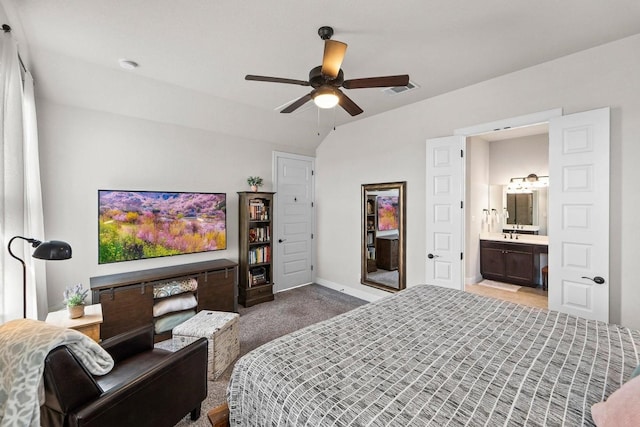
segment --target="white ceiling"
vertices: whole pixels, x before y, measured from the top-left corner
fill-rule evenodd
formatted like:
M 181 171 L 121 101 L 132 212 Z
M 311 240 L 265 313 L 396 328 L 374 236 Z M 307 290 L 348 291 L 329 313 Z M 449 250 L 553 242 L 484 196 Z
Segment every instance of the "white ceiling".
M 535 2 L 520 0 L 408 0 L 393 2 L 386 0 L 59 0 L 2 0 L 22 53 L 36 80 L 38 95 L 58 103 L 192 127 L 262 141 L 313 149 L 333 126 L 337 126 L 618 39 L 640 33 L 640 0 L 539 0 Z M 344 92 L 366 111 L 353 119 L 341 109 L 319 112 L 315 106 L 292 114 L 281 114 L 274 109 L 309 92 L 307 87 L 243 80 L 246 73 L 306 80 L 310 69 L 321 64 L 323 44 L 316 31 L 323 24 L 334 27 L 334 39 L 349 44 L 342 68 L 347 79 L 407 73 L 419 89 L 389 97 L 379 89 L 356 89 Z M 140 68 L 128 72 L 117 65 L 121 57 L 139 62 Z

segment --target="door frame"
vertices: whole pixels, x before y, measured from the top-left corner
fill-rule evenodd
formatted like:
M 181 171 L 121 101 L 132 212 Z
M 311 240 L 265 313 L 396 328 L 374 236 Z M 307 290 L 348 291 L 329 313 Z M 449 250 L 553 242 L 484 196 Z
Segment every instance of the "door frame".
M 499 120 L 471 126 L 454 130 L 454 135 L 464 136 L 467 138 L 497 131 L 539 124 L 548 122 L 553 118 L 559 117 L 563 115 L 562 107 L 538 112 Z M 466 248 L 467 241 L 464 227 L 466 222 L 463 220 L 461 224 L 462 242 L 462 248 Z M 464 289 L 465 285 L 464 281 L 466 276 L 464 261 L 461 265 L 461 289 Z M 466 178 L 462 183 L 462 194 L 463 200 L 466 200 Z M 466 161 L 463 166 L 466 175 L 467 171 Z M 464 214 L 466 219 L 468 212 L 465 210 Z M 465 149 L 465 156 L 467 155 Z
M 312 283 L 316 281 L 316 253 L 317 240 L 316 225 L 315 188 L 315 157 L 278 151 L 272 151 L 272 177 L 274 196 L 274 206 L 277 206 L 278 200 L 278 174 L 277 165 L 280 158 L 310 161 L 312 170 L 311 191 L 311 198 L 313 205 L 310 211 L 311 228 L 313 236 L 311 244 L 311 266 L 312 264 L 311 279 Z M 280 245 L 276 245 L 277 249 L 276 254 L 275 261 L 273 265 L 274 271 L 274 279 L 281 277 L 282 269 L 279 253 L 280 249 Z M 281 227 L 279 216 L 274 216 L 272 236 L 278 236 Z M 296 286 L 285 290 L 294 289 Z

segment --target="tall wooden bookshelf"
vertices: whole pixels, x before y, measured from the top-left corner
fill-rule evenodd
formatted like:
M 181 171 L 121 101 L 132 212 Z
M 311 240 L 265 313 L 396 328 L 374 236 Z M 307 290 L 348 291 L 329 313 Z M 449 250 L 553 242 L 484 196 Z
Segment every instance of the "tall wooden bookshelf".
M 246 307 L 260 303 L 273 300 L 273 246 L 272 242 L 273 222 L 273 192 L 238 192 L 239 202 L 239 303 Z

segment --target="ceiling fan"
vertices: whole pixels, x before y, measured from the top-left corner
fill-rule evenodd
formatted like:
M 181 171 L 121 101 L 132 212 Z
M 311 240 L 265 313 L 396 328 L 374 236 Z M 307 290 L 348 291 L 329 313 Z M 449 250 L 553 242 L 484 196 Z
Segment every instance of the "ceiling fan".
M 246 80 L 293 84 L 304 86 L 310 86 L 314 89 L 309 93 L 296 100 L 283 109 L 280 113 L 291 113 L 312 99 L 319 108 L 331 108 L 338 104 L 353 117 L 364 111 L 339 88 L 350 89 L 384 87 L 407 86 L 409 82 L 409 75 L 386 76 L 354 79 L 345 80 L 343 70 L 340 68 L 348 45 L 331 39 L 334 32 L 331 27 L 325 26 L 318 29 L 318 34 L 325 43 L 322 65 L 311 69 L 308 81 L 285 78 L 251 75 L 245 75 Z

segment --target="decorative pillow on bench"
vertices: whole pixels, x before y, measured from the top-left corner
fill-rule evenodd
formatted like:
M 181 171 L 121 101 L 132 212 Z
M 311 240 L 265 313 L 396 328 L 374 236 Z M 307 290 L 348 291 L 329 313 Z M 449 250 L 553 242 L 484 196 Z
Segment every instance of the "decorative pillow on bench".
M 187 310 L 197 306 L 197 302 L 195 296 L 189 292 L 185 294 L 182 294 L 168 298 L 163 298 L 156 301 L 153 307 L 153 316 L 158 317 L 171 312 Z
M 189 311 L 176 313 L 160 318 L 155 321 L 155 334 L 161 334 L 170 330 L 189 319 L 195 315 L 195 310 L 191 310 Z
M 196 278 L 188 278 L 190 279 L 178 280 L 174 280 L 158 283 L 154 285 L 153 290 L 154 298 L 161 298 L 179 294 L 181 293 L 190 292 L 197 290 L 197 286 L 198 284 Z

